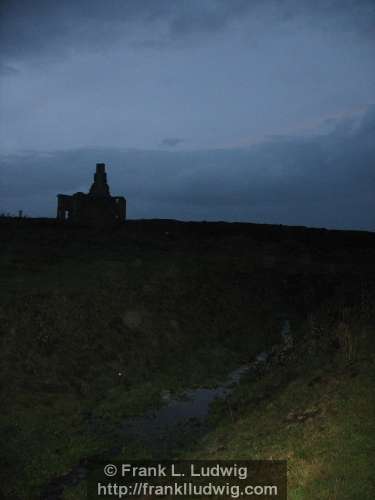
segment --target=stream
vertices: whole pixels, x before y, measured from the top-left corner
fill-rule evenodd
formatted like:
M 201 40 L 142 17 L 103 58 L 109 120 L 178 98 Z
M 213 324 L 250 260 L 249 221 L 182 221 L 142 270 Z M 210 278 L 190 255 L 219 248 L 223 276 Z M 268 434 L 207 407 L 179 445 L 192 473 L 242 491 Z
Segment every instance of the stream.
M 266 362 L 272 353 L 264 351 L 258 354 L 251 363 L 240 366 L 229 374 L 224 383 L 212 388 L 205 388 L 189 389 L 183 392 L 181 396 L 174 399 L 170 398 L 168 391 L 162 396 L 166 404 L 159 409 L 148 411 L 144 415 L 128 418 L 124 421 L 122 430 L 123 434 L 146 444 L 148 448 L 157 449 L 160 454 L 164 451 L 172 449 L 182 443 L 180 435 L 190 433 L 194 428 L 194 438 L 210 429 L 207 420 L 211 404 L 217 399 L 225 399 L 233 390 L 242 377 Z M 280 333 L 284 344 L 288 344 L 291 340 L 289 320 L 284 319 Z
M 211 403 L 218 399 L 225 399 L 234 389 L 243 376 L 257 370 L 260 365 L 265 364 L 271 355 L 271 351 L 263 351 L 250 363 L 239 367 L 228 375 L 225 382 L 213 388 L 205 388 L 189 389 L 185 391 L 177 398 L 171 398 L 168 390 L 162 394 L 162 398 L 165 403 L 162 407 L 156 410 L 151 410 L 140 416 L 125 418 L 120 429 L 120 433 L 124 440 L 135 440 L 146 445 L 149 450 L 156 451 L 162 457 L 176 448 L 192 441 L 192 435 L 195 440 L 210 430 L 208 419 Z M 85 459 L 81 463 L 77 464 L 66 474 L 51 481 L 44 490 L 40 498 L 42 500 L 60 500 L 65 487 L 76 485 L 86 478 L 87 472 Z M 282 323 L 281 336 L 284 344 L 289 344 L 292 340 L 289 320 L 284 318 Z M 115 457 L 123 447 L 119 446 L 108 451 Z

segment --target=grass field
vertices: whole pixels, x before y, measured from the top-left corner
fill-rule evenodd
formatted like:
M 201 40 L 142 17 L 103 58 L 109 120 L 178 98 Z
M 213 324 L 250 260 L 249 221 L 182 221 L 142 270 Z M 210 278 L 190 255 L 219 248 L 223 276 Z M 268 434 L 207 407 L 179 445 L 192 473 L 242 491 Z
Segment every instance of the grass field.
M 179 455 L 212 458 L 288 458 L 290 498 L 372 498 L 374 481 L 370 471 L 374 460 L 374 401 L 373 300 L 375 235 L 263 226 L 201 223 L 186 224 L 169 221 L 135 221 L 114 232 L 104 233 L 43 221 L 5 219 L 1 222 L 0 343 L 1 406 L 0 425 L 2 490 L 6 498 L 35 500 L 52 479 L 63 475 L 81 460 L 111 448 L 123 419 L 162 404 L 162 391 L 177 393 L 184 388 L 213 384 L 232 370 L 279 340 L 280 312 L 290 314 L 296 346 L 281 365 L 274 363 L 258 380 L 243 380 L 229 401 L 215 405 L 211 417 L 215 429 L 191 450 L 181 449 Z M 84 484 L 65 491 L 64 499 L 84 498 Z M 150 456 L 149 450 L 135 447 L 126 451 L 128 458 Z

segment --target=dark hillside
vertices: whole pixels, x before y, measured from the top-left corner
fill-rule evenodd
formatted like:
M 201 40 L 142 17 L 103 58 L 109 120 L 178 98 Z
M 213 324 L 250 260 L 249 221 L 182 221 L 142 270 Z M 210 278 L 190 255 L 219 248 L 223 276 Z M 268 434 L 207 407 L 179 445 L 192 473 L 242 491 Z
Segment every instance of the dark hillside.
M 131 220 L 115 229 L 100 231 L 45 219 L 1 218 L 0 222 L 0 258 L 1 272 L 0 295 L 0 367 L 1 407 L 2 475 L 7 478 L 5 494 L 27 500 L 35 498 L 54 478 L 62 477 L 83 459 L 111 448 L 113 442 L 122 442 L 121 424 L 126 418 L 162 404 L 165 393 L 178 394 L 185 388 L 212 386 L 234 369 L 280 341 L 280 317 L 289 316 L 300 337 L 315 317 L 333 332 L 342 319 L 353 322 L 363 301 L 371 303 L 375 280 L 375 233 L 236 223 L 181 222 L 168 220 Z M 327 340 L 327 356 L 333 356 L 340 344 L 334 335 Z M 245 410 L 246 397 L 236 401 L 241 416 Z M 82 498 L 82 492 L 69 494 L 65 498 Z M 324 309 L 328 303 L 332 305 L 328 316 Z M 288 385 L 293 378 L 290 372 L 285 381 Z

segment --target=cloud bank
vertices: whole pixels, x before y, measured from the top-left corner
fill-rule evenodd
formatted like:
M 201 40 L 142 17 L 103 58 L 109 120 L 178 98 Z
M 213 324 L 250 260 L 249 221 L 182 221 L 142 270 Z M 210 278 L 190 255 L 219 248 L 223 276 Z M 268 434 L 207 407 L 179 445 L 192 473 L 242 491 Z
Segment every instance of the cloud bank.
M 202 151 L 148 151 L 92 148 L 44 153 L 25 152 L 2 156 L 0 166 L 0 211 L 17 211 L 21 209 L 33 216 L 55 216 L 56 193 L 69 193 L 88 190 L 96 162 L 105 162 L 108 166 L 108 175 L 112 194 L 124 194 L 128 200 L 130 218 L 172 218 L 186 220 L 219 220 L 290 224 L 320 227 L 375 230 L 375 106 L 371 106 L 360 120 L 344 118 L 328 134 L 299 137 L 275 137 L 249 148 L 221 149 Z

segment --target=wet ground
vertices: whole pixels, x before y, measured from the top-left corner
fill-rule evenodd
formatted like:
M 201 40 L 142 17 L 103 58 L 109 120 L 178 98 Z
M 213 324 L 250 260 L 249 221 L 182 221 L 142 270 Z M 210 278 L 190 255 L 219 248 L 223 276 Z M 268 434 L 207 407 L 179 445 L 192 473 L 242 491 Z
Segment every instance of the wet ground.
M 189 442 L 192 438 L 196 439 L 208 431 L 210 427 L 207 418 L 209 414 L 211 404 L 218 399 L 223 399 L 230 394 L 241 377 L 251 369 L 251 365 L 244 365 L 231 372 L 224 383 L 213 388 L 200 388 L 187 390 L 176 399 L 172 399 L 167 391 L 162 395 L 166 404 L 156 411 L 151 411 L 140 417 L 129 418 L 124 422 L 123 429 L 124 435 L 143 443 L 150 449 L 162 456 L 170 450 Z M 257 358 L 257 362 L 266 359 L 266 353 L 262 353 Z
M 165 391 L 161 396 L 165 403 L 160 409 L 147 412 L 143 416 L 131 417 L 124 420 L 120 433 L 123 438 L 123 446 L 118 446 L 109 451 L 115 456 L 122 450 L 126 449 L 126 441 L 135 441 L 140 444 L 144 444 L 155 456 L 164 457 L 179 447 L 198 439 L 210 430 L 210 425 L 208 419 L 211 404 L 218 399 L 225 399 L 234 389 L 241 377 L 252 372 L 256 372 L 259 366 L 267 362 L 271 352 L 262 352 L 250 363 L 239 367 L 230 373 L 222 384 L 212 388 L 201 388 L 185 390 L 178 398 L 172 398 L 169 392 Z M 41 500 L 60 500 L 64 487 L 76 485 L 84 480 L 87 474 L 86 460 L 83 461 L 62 477 L 57 478 L 48 485 L 41 496 Z M 284 319 L 282 325 L 281 334 L 284 344 L 291 340 L 289 320 Z

